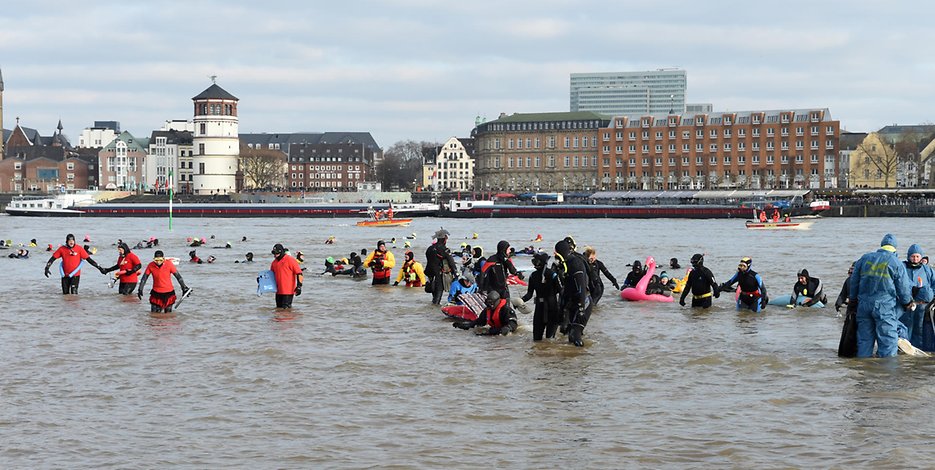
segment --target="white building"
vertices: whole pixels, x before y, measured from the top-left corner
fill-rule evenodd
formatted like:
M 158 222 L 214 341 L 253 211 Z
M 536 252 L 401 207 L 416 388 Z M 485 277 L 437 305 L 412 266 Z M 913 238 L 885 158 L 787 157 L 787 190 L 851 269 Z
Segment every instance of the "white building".
M 672 113 L 681 114 L 685 111 L 687 82 L 686 71 L 677 69 L 660 69 L 653 71 L 590 73 L 571 73 L 570 78 L 570 112 L 589 111 L 614 116 L 626 116 L 663 115 Z
M 193 194 L 224 194 L 236 192 L 236 175 L 238 171 L 239 151 L 239 126 L 237 110 L 238 99 L 217 85 L 214 84 L 192 99 L 194 103 L 193 168 L 191 185 Z
M 191 192 L 193 181 L 193 136 L 194 124 L 190 121 L 174 120 L 165 122 L 164 126 L 159 130 L 152 132 L 149 142 L 148 155 L 146 162 L 146 184 L 148 188 L 164 192 L 168 189 L 169 175 L 171 171 L 174 191 L 181 193 Z
M 434 162 L 425 162 L 424 179 L 423 185 L 438 191 L 466 191 L 473 190 L 474 182 L 474 138 L 461 138 L 451 137 L 445 144 L 435 148 Z
M 79 137 L 77 148 L 103 148 L 109 144 L 121 133 L 119 122 L 113 121 L 95 121 L 93 127 L 85 128 Z

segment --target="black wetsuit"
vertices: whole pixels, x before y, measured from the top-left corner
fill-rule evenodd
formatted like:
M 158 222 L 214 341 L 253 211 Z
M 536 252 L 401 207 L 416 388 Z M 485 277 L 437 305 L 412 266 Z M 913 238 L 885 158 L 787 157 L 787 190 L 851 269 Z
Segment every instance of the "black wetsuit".
M 804 303 L 805 306 L 811 306 L 822 301 L 823 294 L 821 281 L 817 278 L 813 277 L 807 277 L 806 285 L 796 282 L 793 288 L 793 294 L 792 304 L 796 305 L 798 297 L 807 297 L 811 299 Z
M 713 274 L 710 270 L 702 265 L 699 265 L 690 272 L 680 298 L 680 304 L 684 305 L 684 301 L 690 291 L 692 295 L 692 301 L 691 306 L 696 307 L 709 308 L 712 304 L 712 297 L 718 297 L 719 295 L 717 283 Z
M 632 270 L 628 273 L 623 285 L 623 287 L 635 287 L 641 278 L 645 275 L 646 271 L 641 269 L 637 271 L 632 271 Z
M 586 263 L 579 256 L 575 256 L 566 242 L 560 241 L 556 246 L 557 255 L 560 255 L 558 272 L 562 277 L 563 289 L 560 301 L 569 342 L 579 346 L 583 345 L 582 339 L 583 331 L 587 324 L 592 309 Z
M 533 321 L 533 331 L 534 341 L 542 341 L 544 332 L 546 338 L 553 338 L 562 321 L 561 311 L 559 305 L 558 295 L 562 290 L 562 285 L 558 275 L 551 269 L 547 267 L 539 268 L 531 274 L 528 283 L 527 293 L 521 298 L 526 302 L 535 296 L 535 307 Z
M 598 303 L 603 294 L 605 287 L 601 278 L 601 272 L 608 278 L 615 287 L 619 290 L 619 285 L 615 277 L 611 274 L 602 261 L 597 259 L 591 264 L 582 254 L 582 256 L 590 270 L 589 277 L 591 298 L 594 305 Z
M 835 308 L 838 312 L 841 306 L 849 304 L 849 298 L 850 286 L 849 288 L 850 280 L 850 276 L 848 276 L 843 285 L 838 297 L 835 302 Z
M 427 260 L 424 273 L 432 288 L 432 303 L 436 305 L 440 305 L 442 299 L 447 293 L 445 289 L 444 275 L 447 273 L 453 276 L 457 273 L 457 266 L 453 258 L 450 250 L 446 245 L 446 238 L 440 238 L 425 251 Z
M 498 252 L 494 255 L 488 258 L 482 269 L 482 280 L 478 282 L 483 292 L 494 290 L 500 294 L 501 299 L 509 299 L 510 296 L 507 281 L 508 274 L 517 275 L 515 267 L 506 252 L 508 245 L 504 245 L 505 241 L 498 244 Z

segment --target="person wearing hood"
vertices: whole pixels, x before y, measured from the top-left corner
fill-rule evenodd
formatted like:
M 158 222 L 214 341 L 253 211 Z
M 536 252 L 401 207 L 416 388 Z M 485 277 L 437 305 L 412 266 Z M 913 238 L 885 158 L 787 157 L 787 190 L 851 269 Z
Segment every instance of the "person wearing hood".
M 487 259 L 482 268 L 483 282 L 481 286 L 481 290 L 486 291 L 496 291 L 501 299 L 509 300 L 510 296 L 507 280 L 507 276 L 511 274 L 522 278 L 522 275 L 518 274 L 510 258 L 509 253 L 510 243 L 502 239 L 497 246 L 497 253 Z
M 791 305 L 796 306 L 800 297 L 809 298 L 802 305 L 811 307 L 820 302 L 827 305 L 827 298 L 823 292 L 822 285 L 820 279 L 810 276 L 808 271 L 804 268 L 797 273 L 798 278 L 793 287 L 793 293 L 791 301 Z
M 681 306 L 685 306 L 685 299 L 690 292 L 692 296 L 691 308 L 700 307 L 706 309 L 712 306 L 712 302 L 711 297 L 719 297 L 718 285 L 712 272 L 708 268 L 704 266 L 704 259 L 702 254 L 697 253 L 692 256 L 691 261 L 692 268 L 688 275 L 686 283 L 686 288 L 683 288 L 679 302 Z
M 452 283 L 449 291 L 448 300 L 449 303 L 455 305 L 463 305 L 463 303 L 458 296 L 462 294 L 471 294 L 477 292 L 477 284 L 475 283 L 475 279 L 472 273 L 468 271 L 466 271 L 459 276 L 458 280 Z
M 719 286 L 719 291 L 728 291 L 733 289 L 733 285 L 736 283 L 740 290 L 737 300 L 737 309 L 746 308 L 756 312 L 762 311 L 768 303 L 768 296 L 764 281 L 761 276 L 752 269 L 752 258 L 748 257 L 742 257 L 738 265 L 737 272 L 726 282 Z
M 414 255 L 412 251 L 406 250 L 404 257 L 404 262 L 401 267 L 399 274 L 392 286 L 398 286 L 401 281 L 405 281 L 405 287 L 422 287 L 426 281 L 426 276 L 424 272 L 422 264 L 415 260 L 414 259 Z
M 849 300 L 857 302 L 857 357 L 862 358 L 873 357 L 875 344 L 878 357 L 888 357 L 895 356 L 899 348 L 900 315 L 902 310 L 910 310 L 916 306 L 912 300 L 912 283 L 909 278 L 904 264 L 899 261 L 896 254 L 897 244 L 896 238 L 891 234 L 886 234 L 881 241 L 880 248 L 874 252 L 866 253 L 857 261 L 850 279 L 850 289 Z
M 276 297 L 276 307 L 283 309 L 291 308 L 295 296 L 301 295 L 304 276 L 301 268 L 296 260 L 291 256 L 287 252 L 283 245 L 276 243 L 271 252 L 274 256 L 269 269 L 273 271 L 276 281 L 277 288 Z
M 450 288 L 450 284 L 446 282 L 445 276 L 455 276 L 457 272 L 457 266 L 447 245 L 447 241 L 450 233 L 442 228 L 436 232 L 434 237 L 436 241 L 426 249 L 425 255 L 427 259 L 424 276 L 428 281 L 428 291 L 432 293 L 432 305 L 440 305 L 444 294 Z
M 90 258 L 90 254 L 83 248 L 77 245 L 74 234 L 67 234 L 65 245 L 60 246 L 51 256 L 45 265 L 44 274 L 47 278 L 50 276 L 50 269 L 55 259 L 61 259 L 60 269 L 62 290 L 63 294 L 77 294 L 80 281 L 81 268 L 85 260 L 93 267 L 100 269 L 100 265 Z
M 395 266 L 395 259 L 392 253 L 387 251 L 385 241 L 379 240 L 374 251 L 369 254 L 364 261 L 364 265 L 371 269 L 373 273 L 372 285 L 389 285 L 391 276 L 391 268 Z
M 850 289 L 850 278 L 853 273 L 856 263 L 855 261 L 848 269 L 847 276 L 844 282 L 841 290 L 835 302 L 835 308 L 836 312 L 840 312 L 841 306 L 849 305 L 850 301 L 849 297 Z
M 333 257 L 330 256 L 324 259 L 324 265 L 325 267 L 323 272 L 318 275 L 328 274 L 329 273 L 333 276 L 339 274 L 335 266 L 335 261 Z
M 202 264 L 203 264 L 203 260 L 199 257 L 197 256 L 196 251 L 197 250 L 191 250 L 189 253 L 191 263 Z
M 672 269 L 681 269 L 681 265 L 679 263 L 678 259 L 674 257 L 670 259 L 670 263 L 669 268 Z
M 108 268 L 99 268 L 100 272 L 105 275 L 111 272 L 117 271 L 114 276 L 119 283 L 118 290 L 121 295 L 131 295 L 134 293 L 138 280 L 139 273 L 142 268 L 141 262 L 137 255 L 131 251 L 129 247 L 126 243 L 120 242 L 117 247 L 118 257 L 116 264 Z
M 533 319 L 533 341 L 541 341 L 544 337 L 553 339 L 562 321 L 562 317 L 558 297 L 563 288 L 558 275 L 549 266 L 550 255 L 541 251 L 533 256 L 532 263 L 535 269 L 529 277 L 527 292 L 521 299 L 526 302 L 535 297 Z
M 555 246 L 556 270 L 562 282 L 563 288 L 560 298 L 560 307 L 569 343 L 579 347 L 583 346 L 583 331 L 587 324 L 592 308 L 589 287 L 588 268 L 582 258 L 574 254 L 567 240 L 560 240 Z
M 482 284 L 483 265 L 486 263 L 486 259 L 483 248 L 480 246 L 474 246 L 472 249 L 471 255 L 469 263 L 471 272 L 472 272 L 476 279 L 475 284 Z
M 235 261 L 235 263 L 254 263 L 254 258 L 253 260 L 254 254 L 251 252 L 247 252 L 245 255 L 245 259 L 241 261 Z
M 627 275 L 621 288 L 635 287 L 639 281 L 645 275 L 646 271 L 639 260 L 635 260 L 631 266 L 631 271 Z
M 907 259 L 904 263 L 908 277 L 911 283 L 911 290 L 913 301 L 918 305 L 914 310 L 904 311 L 900 317 L 900 321 L 906 328 L 906 335 L 912 345 L 918 348 L 923 348 L 923 324 L 925 317 L 925 307 L 932 301 L 935 296 L 933 289 L 935 282 L 935 273 L 930 266 L 922 264 L 923 250 L 918 244 L 913 244 L 908 248 Z
M 189 290 L 173 262 L 165 260 L 163 251 L 155 250 L 153 261 L 149 263 L 139 284 L 137 295 L 142 301 L 144 288 L 149 277 L 153 276 L 153 284 L 149 299 L 151 309 L 151 313 L 168 313 L 172 311 L 177 298 L 172 282 L 171 275 L 176 278 L 184 296 Z
M 597 305 L 604 291 L 604 285 L 601 276 L 602 272 L 618 291 L 621 289 L 615 277 L 611 274 L 602 261 L 598 259 L 594 248 L 587 246 L 584 251 L 583 256 L 591 271 L 594 277 L 589 279 L 591 280 L 590 291 L 593 304 Z
M 485 308 L 478 316 L 476 320 L 465 320 L 453 322 L 453 326 L 465 330 L 478 326 L 489 326 L 487 334 L 492 335 L 506 335 L 516 330 L 517 326 L 517 318 L 515 313 L 509 300 L 501 298 L 498 292 L 493 290 L 488 292 L 485 301 Z

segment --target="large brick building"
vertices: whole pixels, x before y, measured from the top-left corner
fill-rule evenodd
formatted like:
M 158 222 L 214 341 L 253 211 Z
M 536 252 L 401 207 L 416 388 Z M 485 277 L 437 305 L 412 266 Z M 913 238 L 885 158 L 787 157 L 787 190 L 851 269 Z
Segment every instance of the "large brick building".
M 559 112 L 549 113 L 501 115 L 498 119 L 477 125 L 471 133 L 475 141 L 475 173 L 474 188 L 478 191 L 508 191 L 513 192 L 536 191 L 550 192 L 557 191 L 593 190 L 598 188 L 598 131 L 608 126 L 610 117 L 592 112 Z
M 286 177 L 288 189 L 318 191 L 356 191 L 358 186 L 369 178 L 372 172 L 370 162 L 374 161 L 374 151 L 368 147 L 356 144 L 306 144 L 290 144 L 288 163 L 288 169 Z
M 598 172 L 601 189 L 610 190 L 638 189 L 789 188 L 823 188 L 836 186 L 834 164 L 840 131 L 840 122 L 832 120 L 828 109 L 809 109 L 713 113 L 709 114 L 646 116 L 638 118 L 614 117 L 608 125 L 601 128 Z M 829 170 L 824 169 L 827 161 Z

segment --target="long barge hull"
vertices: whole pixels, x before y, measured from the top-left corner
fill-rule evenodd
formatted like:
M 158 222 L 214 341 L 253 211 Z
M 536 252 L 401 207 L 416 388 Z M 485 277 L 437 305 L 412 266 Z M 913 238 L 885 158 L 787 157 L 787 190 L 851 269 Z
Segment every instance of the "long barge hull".
M 469 218 L 570 218 L 585 219 L 608 218 L 634 218 L 638 219 L 667 218 L 708 219 L 715 218 L 749 218 L 752 209 L 732 206 L 701 205 L 643 206 L 576 205 L 526 206 L 517 206 L 495 205 L 493 206 L 478 206 L 465 210 L 445 213 L 444 217 Z
M 291 217 L 325 218 L 338 217 L 359 217 L 368 210 L 369 205 L 315 205 L 293 204 L 217 204 L 182 204 L 174 205 L 172 212 L 172 217 L 217 218 L 224 218 Z M 113 204 L 105 203 L 84 207 L 80 209 L 85 217 L 169 217 L 168 204 Z

